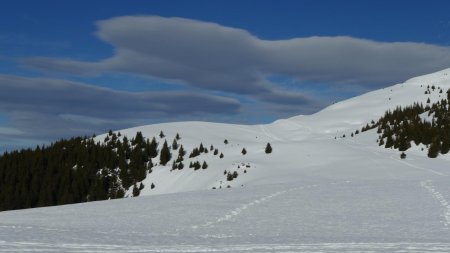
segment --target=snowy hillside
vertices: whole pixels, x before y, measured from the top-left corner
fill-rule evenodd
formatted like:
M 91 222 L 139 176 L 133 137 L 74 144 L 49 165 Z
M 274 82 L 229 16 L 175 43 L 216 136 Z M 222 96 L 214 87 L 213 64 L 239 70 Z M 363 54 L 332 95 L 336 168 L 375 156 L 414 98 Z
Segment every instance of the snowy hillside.
M 139 130 L 147 138 L 156 137 L 161 144 L 166 140 L 170 145 L 178 132 L 181 138 L 177 143 L 182 145 L 188 154 L 201 143 L 209 150 L 211 145 L 225 156 L 221 158 L 210 151 L 193 158 L 185 157 L 183 170 L 171 170 L 175 154 L 166 166 L 156 165 L 143 182 L 145 186 L 138 198 L 132 198 L 46 208 L 0 212 L 0 251 L 112 252 L 375 252 L 450 252 L 450 155 L 441 155 L 432 160 L 418 146 L 407 150 L 407 159 L 400 159 L 398 151 L 377 146 L 377 134 L 375 129 L 350 137 L 350 133 L 381 117 L 386 110 L 416 102 L 437 101 L 447 95 L 435 91 L 425 95 L 428 86 L 439 87 L 445 91 L 450 90 L 450 68 L 337 103 L 313 115 L 283 119 L 267 125 L 239 125 L 197 122 L 184 122 L 152 125 L 120 130 L 122 136 L 133 137 Z M 187 165 L 194 161 L 206 162 L 209 168 L 196 170 Z M 227 174 L 236 172 L 238 176 L 231 181 L 227 181 Z M 274 150 L 266 155 L 265 148 L 268 142 Z M 107 134 L 95 137 L 97 141 L 103 141 Z M 158 137 L 161 130 L 166 137 Z M 152 163 L 157 164 L 159 160 L 157 156 Z M 247 152 L 244 156 L 241 152 L 243 147 Z M 131 197 L 131 189 L 126 193 Z
M 312 168 L 334 167 L 341 166 L 341 171 L 347 167 L 348 160 L 354 151 L 356 143 L 373 148 L 379 152 L 386 152 L 375 145 L 376 136 L 372 131 L 351 139 L 333 139 L 350 133 L 381 117 L 387 109 L 393 109 L 399 105 L 410 105 L 416 102 L 437 101 L 447 95 L 436 92 L 424 94 L 427 86 L 439 87 L 446 91 L 450 88 L 449 69 L 432 74 L 411 79 L 401 84 L 368 93 L 333 105 L 315 114 L 308 116 L 301 116 L 280 120 L 268 125 L 241 125 L 200 122 L 183 122 L 151 125 L 121 130 L 122 135 L 133 137 L 139 130 L 147 138 L 156 137 L 161 144 L 166 140 L 170 144 L 178 132 L 181 137 L 177 144 L 182 144 L 188 154 L 201 143 L 208 149 L 212 145 L 225 155 L 222 160 L 211 152 L 184 161 L 185 169 L 171 171 L 171 166 L 176 157 L 176 151 L 173 152 L 173 159 L 165 166 L 156 166 L 143 182 L 146 186 L 140 195 L 147 195 L 228 187 L 238 187 L 278 182 L 287 182 L 310 176 L 320 171 Z M 207 162 L 208 169 L 195 171 L 187 167 L 191 161 Z M 357 169 L 354 173 L 345 176 L 370 178 L 377 177 L 378 172 L 373 175 Z M 223 171 L 231 172 L 238 171 L 238 177 L 232 181 L 227 181 Z M 272 154 L 265 154 L 264 149 L 268 142 L 273 148 Z M 157 137 L 161 130 L 165 133 L 164 139 Z M 104 140 L 105 134 L 97 137 L 99 141 Z M 241 154 L 243 147 L 247 152 L 246 156 Z M 153 190 L 149 187 L 152 183 L 156 186 Z M 330 177 L 326 172 L 323 177 Z M 153 160 L 158 163 L 158 157 Z M 421 156 L 420 152 L 415 154 Z M 223 143 L 227 140 L 228 144 Z

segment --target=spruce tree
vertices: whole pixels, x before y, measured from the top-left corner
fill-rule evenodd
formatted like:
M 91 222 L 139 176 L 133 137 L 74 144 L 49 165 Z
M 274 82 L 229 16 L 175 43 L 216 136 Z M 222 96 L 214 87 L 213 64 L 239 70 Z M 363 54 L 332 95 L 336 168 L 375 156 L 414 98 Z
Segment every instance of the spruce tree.
M 167 163 L 171 158 L 171 154 L 168 146 L 167 141 L 165 141 L 161 150 L 160 155 L 160 164 L 162 165 L 166 165 Z
M 205 160 L 202 165 L 202 169 L 207 169 L 208 167 L 208 166 Z
M 133 197 L 135 197 L 139 196 L 140 192 L 140 191 L 136 184 L 134 184 L 132 193 L 133 195 Z
M 435 158 L 437 157 L 441 147 L 440 142 L 438 139 L 435 139 L 430 145 L 428 152 L 428 157 L 431 158 Z
M 165 136 L 162 130 L 161 129 L 159 136 L 160 138 L 164 138 Z
M 241 155 L 246 155 L 247 152 L 245 148 L 243 148 L 241 152 L 243 154 Z
M 270 144 L 271 143 L 267 143 L 265 149 L 265 153 L 267 154 L 272 153 L 272 148 Z
M 406 155 L 403 151 L 400 156 L 401 159 L 405 159 L 406 157 Z
M 179 133 L 177 133 L 175 138 L 177 139 L 175 140 L 180 140 L 181 139 Z
M 178 148 L 178 144 L 176 138 L 173 140 L 172 147 L 172 149 L 175 150 L 179 149 Z

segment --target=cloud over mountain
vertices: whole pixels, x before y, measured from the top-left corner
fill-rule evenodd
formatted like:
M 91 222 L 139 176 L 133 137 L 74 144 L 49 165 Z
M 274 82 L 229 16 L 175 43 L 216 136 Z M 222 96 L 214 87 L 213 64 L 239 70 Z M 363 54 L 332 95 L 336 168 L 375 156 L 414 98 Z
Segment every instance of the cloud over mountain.
M 97 22 L 97 36 L 115 48 L 114 56 L 94 62 L 90 62 L 40 57 L 22 59 L 23 63 L 34 68 L 83 75 L 107 72 L 120 72 L 142 74 L 162 79 L 180 82 L 191 86 L 214 90 L 255 95 L 263 100 L 270 97 L 267 93 L 276 93 L 278 88 L 267 78 L 271 75 L 283 75 L 303 81 L 353 84 L 374 88 L 401 81 L 415 75 L 424 74 L 450 66 L 450 48 L 422 43 L 402 42 L 388 43 L 342 36 L 334 37 L 309 37 L 275 41 L 261 39 L 244 30 L 212 23 L 181 18 L 168 18 L 156 16 L 123 16 Z

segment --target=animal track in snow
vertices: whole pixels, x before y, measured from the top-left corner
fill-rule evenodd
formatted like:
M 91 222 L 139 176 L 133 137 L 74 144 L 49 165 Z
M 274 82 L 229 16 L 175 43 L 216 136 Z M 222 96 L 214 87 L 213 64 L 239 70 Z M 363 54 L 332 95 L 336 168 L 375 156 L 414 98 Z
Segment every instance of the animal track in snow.
M 444 213 L 445 222 L 444 223 L 445 229 L 450 229 L 450 205 L 449 203 L 440 192 L 436 190 L 431 180 L 425 180 L 427 181 L 423 181 L 420 183 L 422 187 L 426 189 L 428 192 L 432 194 L 434 198 L 438 201 L 445 210 Z

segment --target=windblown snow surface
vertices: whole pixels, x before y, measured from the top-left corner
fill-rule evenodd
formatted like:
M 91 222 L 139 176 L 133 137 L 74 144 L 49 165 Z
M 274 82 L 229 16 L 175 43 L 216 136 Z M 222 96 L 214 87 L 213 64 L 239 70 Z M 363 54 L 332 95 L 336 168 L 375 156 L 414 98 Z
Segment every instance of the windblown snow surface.
M 197 122 L 187 122 L 153 125 L 121 130 L 122 135 L 133 136 L 139 130 L 149 139 L 163 130 L 169 145 L 178 132 L 181 137 L 180 143 L 189 152 L 201 142 L 207 147 L 212 145 L 226 156 L 222 159 L 210 153 L 184 161 L 185 169 L 170 171 L 171 166 L 156 166 L 143 182 L 145 186 L 140 197 L 45 208 L 0 212 L 0 251 L 5 252 L 450 252 L 450 155 L 441 155 L 434 159 L 427 158 L 426 152 L 415 146 L 408 150 L 406 159 L 400 159 L 400 152 L 377 146 L 375 129 L 350 137 L 350 133 L 383 115 L 386 110 L 416 102 L 425 102 L 429 96 L 434 102 L 450 88 L 449 69 L 438 72 L 409 80 L 404 83 L 365 94 L 333 105 L 313 115 L 280 120 L 268 125 L 238 125 Z M 189 161 L 208 162 L 208 169 L 195 171 L 188 167 Z M 427 85 L 441 87 L 444 93 L 423 94 Z M 229 183 L 223 171 L 238 171 L 238 177 Z M 272 143 L 273 153 L 265 155 L 264 148 L 267 142 Z M 240 154 L 243 147 L 249 152 L 245 155 Z M 155 183 L 155 189 L 150 189 L 150 183 Z M 226 138 L 230 144 L 223 144 Z

